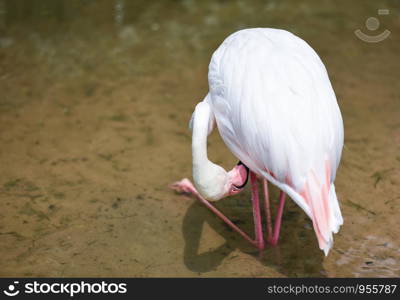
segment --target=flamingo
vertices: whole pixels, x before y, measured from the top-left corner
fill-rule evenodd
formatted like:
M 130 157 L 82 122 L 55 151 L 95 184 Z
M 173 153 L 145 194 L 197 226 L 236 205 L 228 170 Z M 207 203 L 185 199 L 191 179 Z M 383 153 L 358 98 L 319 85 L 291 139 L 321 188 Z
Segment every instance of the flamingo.
M 318 55 L 304 40 L 285 30 L 266 28 L 253 28 L 238 31 L 227 37 L 212 56 L 208 71 L 209 91 L 205 98 L 196 106 L 189 124 L 192 131 L 192 172 L 194 185 L 186 178 L 172 184 L 171 188 L 181 192 L 192 193 L 213 212 L 250 243 L 261 250 L 265 247 L 262 226 L 258 185 L 262 183 L 267 230 L 266 241 L 274 247 L 278 242 L 286 195 L 290 197 L 311 219 L 320 249 L 327 255 L 333 244 L 333 234 L 338 232 L 343 220 L 335 189 L 334 182 L 342 151 L 344 137 L 342 116 L 325 67 Z M 255 236 L 254 240 L 214 207 L 211 202 L 242 192 L 249 176 L 251 184 L 251 198 L 254 218 Z M 226 146 L 240 162 L 229 172 L 209 160 L 207 154 L 207 137 L 216 126 Z M 274 224 L 272 224 L 268 191 L 268 182 L 280 188 L 279 203 Z

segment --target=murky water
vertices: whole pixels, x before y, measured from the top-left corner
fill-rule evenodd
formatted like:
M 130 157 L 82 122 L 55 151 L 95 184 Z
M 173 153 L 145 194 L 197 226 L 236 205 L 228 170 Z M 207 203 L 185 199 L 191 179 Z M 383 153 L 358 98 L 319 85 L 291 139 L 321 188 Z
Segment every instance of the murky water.
M 400 1 L 179 1 L 87 1 L 0 0 L 0 276 L 342 276 L 400 276 L 400 94 L 398 80 L 400 76 Z M 336 182 L 345 223 L 335 240 L 334 248 L 326 259 L 318 248 L 311 224 L 302 211 L 291 202 L 285 207 L 280 245 L 275 248 L 268 248 L 260 255 L 192 198 L 176 194 L 167 188 L 168 184 L 183 177 L 191 177 L 190 135 L 187 124 L 194 106 L 207 93 L 207 67 L 212 52 L 228 34 L 245 27 L 274 27 L 290 30 L 310 43 L 326 64 L 343 113 L 345 125 L 345 147 Z M 237 196 L 221 201 L 216 205 L 248 232 L 253 232 L 249 190 Z M 215 132 L 210 139 L 210 155 L 212 160 L 229 169 L 236 162 Z M 356 28 L 373 36 L 390 29 L 390 37 L 378 43 L 365 43 L 354 35 Z M 378 18 L 381 26 L 375 31 L 367 30 L 365 22 L 370 16 Z M 378 15 L 378 9 L 389 9 L 389 15 Z

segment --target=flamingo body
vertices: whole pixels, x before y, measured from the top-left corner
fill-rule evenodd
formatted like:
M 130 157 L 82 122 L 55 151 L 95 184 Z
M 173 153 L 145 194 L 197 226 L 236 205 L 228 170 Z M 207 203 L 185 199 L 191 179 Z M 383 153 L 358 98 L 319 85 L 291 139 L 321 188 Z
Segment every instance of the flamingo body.
M 324 65 L 314 50 L 302 39 L 284 30 L 261 28 L 255 28 L 238 31 L 229 36 L 213 54 L 208 72 L 209 92 L 205 98 L 196 108 L 191 123 L 196 116 L 203 115 L 203 128 L 209 133 L 216 124 L 223 140 L 232 153 L 254 173 L 275 185 L 292 198 L 312 220 L 320 248 L 327 254 L 333 243 L 332 233 L 337 233 L 343 221 L 335 190 L 334 181 L 341 156 L 343 144 L 343 122 L 338 104 Z M 195 167 L 194 168 L 195 186 L 206 191 L 200 184 L 196 184 Z M 204 179 L 208 176 L 200 174 L 196 177 Z M 194 142 L 193 151 L 198 149 Z M 221 188 L 220 193 L 227 193 Z M 223 178 L 219 175 L 214 178 Z

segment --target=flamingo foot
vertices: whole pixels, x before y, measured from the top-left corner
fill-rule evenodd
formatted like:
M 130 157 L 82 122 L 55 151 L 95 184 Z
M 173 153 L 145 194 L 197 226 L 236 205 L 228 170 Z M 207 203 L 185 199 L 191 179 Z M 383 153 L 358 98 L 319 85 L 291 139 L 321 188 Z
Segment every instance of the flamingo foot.
M 269 245 L 273 247 L 277 246 L 278 242 L 279 236 L 276 238 L 268 238 L 267 241 Z
M 188 178 L 183 178 L 182 180 L 175 182 L 169 185 L 169 187 L 179 193 L 192 194 L 197 194 L 197 192 L 195 188 Z

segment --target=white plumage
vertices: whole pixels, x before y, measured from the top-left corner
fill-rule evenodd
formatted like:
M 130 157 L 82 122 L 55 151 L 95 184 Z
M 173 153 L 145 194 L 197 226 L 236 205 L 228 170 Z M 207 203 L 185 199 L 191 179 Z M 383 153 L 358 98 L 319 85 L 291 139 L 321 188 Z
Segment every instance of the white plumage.
M 213 54 L 208 73 L 210 91 L 204 101 L 208 103 L 215 118 L 220 135 L 231 152 L 254 172 L 277 186 L 289 195 L 307 214 L 313 221 L 321 248 L 327 253 L 332 244 L 332 232 L 336 233 L 343 222 L 333 183 L 340 160 L 343 143 L 343 122 L 336 98 L 323 63 L 313 49 L 303 40 L 284 30 L 258 28 L 239 31 L 229 36 Z M 328 201 L 328 210 L 324 211 L 324 201 Z M 328 195 L 324 195 L 324 183 L 328 192 Z M 303 195 L 308 191 L 309 196 Z
M 254 241 L 238 228 L 210 204 L 207 200 L 214 201 L 239 192 L 246 176 L 243 167 L 237 166 L 230 173 L 207 159 L 207 136 L 216 125 L 223 140 L 232 153 L 254 173 L 277 186 L 297 203 L 311 219 L 317 236 L 320 248 L 327 254 L 333 243 L 332 233 L 336 233 L 343 221 L 334 186 L 334 181 L 340 160 L 343 143 L 343 123 L 339 107 L 326 70 L 318 55 L 305 41 L 284 30 L 261 28 L 240 30 L 227 38 L 213 54 L 209 68 L 209 92 L 203 101 L 197 105 L 190 123 L 192 130 L 193 177 L 196 188 L 186 179 L 176 183 L 172 187 L 178 190 L 192 192 L 208 207 L 236 231 L 253 244 L 262 249 L 263 243 L 257 191 L 257 180 L 252 177 L 252 193 L 256 240 Z M 279 235 L 281 213 L 275 225 L 277 230 L 272 239 L 274 245 Z M 280 201 L 280 209 L 283 209 L 284 197 Z

